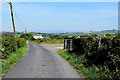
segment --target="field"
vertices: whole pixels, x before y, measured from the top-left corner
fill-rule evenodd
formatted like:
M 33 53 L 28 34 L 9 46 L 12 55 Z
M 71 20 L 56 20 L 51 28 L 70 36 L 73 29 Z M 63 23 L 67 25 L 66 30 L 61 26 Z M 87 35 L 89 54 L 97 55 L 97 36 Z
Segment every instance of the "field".
M 30 41 L 36 44 L 63 44 L 64 42 L 64 40 L 62 39 L 51 39 L 47 40 L 36 40 Z
M 60 33 L 39 33 L 41 34 L 44 36 L 42 37 L 49 37 L 54 35 L 67 36 L 82 36 L 91 35 L 95 35 L 95 34 L 103 36 L 104 35 L 107 33 L 111 34 L 112 35 L 116 34 L 115 35 L 118 33 L 118 30 L 105 30 L 103 31 L 91 31 L 87 33 L 85 32 L 72 32 Z M 4 31 L 2 32 L 0 32 L 0 35 L 2 33 L 3 36 L 8 35 L 14 36 L 13 35 L 15 34 L 12 32 L 8 32 Z M 23 32 L 16 32 L 17 37 L 21 37 L 19 36 L 25 33 Z M 29 34 L 40 34 L 38 33 L 32 32 L 26 32 Z

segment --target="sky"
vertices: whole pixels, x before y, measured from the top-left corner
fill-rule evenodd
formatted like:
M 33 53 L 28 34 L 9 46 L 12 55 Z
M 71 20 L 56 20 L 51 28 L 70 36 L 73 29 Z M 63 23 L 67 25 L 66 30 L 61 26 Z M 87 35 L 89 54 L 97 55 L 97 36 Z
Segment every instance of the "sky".
M 53 33 L 64 32 L 81 32 L 96 31 L 109 30 L 114 29 L 118 29 L 118 3 L 116 2 L 14 2 L 12 3 L 13 7 L 15 22 L 16 31 L 24 31 L 25 27 L 27 30 L 27 32 L 49 32 Z M 2 3 L 2 10 L 0 13 L 2 13 L 2 31 L 13 31 L 11 17 L 9 5 L 8 3 Z

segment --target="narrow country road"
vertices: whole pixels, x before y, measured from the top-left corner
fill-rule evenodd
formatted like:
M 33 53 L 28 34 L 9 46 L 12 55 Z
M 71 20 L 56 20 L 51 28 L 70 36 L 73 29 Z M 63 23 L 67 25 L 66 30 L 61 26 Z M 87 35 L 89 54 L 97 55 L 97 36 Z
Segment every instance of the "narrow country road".
M 28 51 L 21 60 L 16 63 L 5 75 L 4 78 L 79 78 L 80 76 L 72 67 L 71 65 L 56 53 L 56 47 L 51 46 L 46 44 L 36 44 L 29 42 L 29 49 Z

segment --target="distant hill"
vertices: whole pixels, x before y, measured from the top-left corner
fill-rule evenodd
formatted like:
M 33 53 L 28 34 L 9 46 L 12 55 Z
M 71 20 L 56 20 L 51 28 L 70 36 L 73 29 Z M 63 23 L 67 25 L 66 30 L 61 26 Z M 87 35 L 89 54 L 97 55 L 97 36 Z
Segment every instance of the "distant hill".
M 100 36 L 107 34 L 105 33 L 113 34 L 117 34 L 118 32 L 118 30 L 113 30 L 115 29 L 111 30 L 99 31 L 83 32 L 74 32 L 60 33 L 36 33 L 38 34 L 42 34 L 44 36 L 50 37 L 48 36 L 52 35 L 56 35 L 69 36 L 81 36 L 92 35 L 97 34 L 98 35 L 102 35 Z M 1 33 L 3 34 L 1 35 L 10 35 L 14 36 L 14 33 L 13 32 L 4 31 L 0 32 Z M 16 36 L 18 37 L 22 34 L 24 34 L 24 32 L 16 32 Z M 26 32 L 32 34 L 37 32 Z
M 112 34 L 117 34 L 118 32 L 118 30 L 106 30 L 104 31 L 97 31 L 85 32 L 74 32 L 70 33 L 72 32 L 68 33 L 70 32 L 66 33 L 55 33 L 59 35 L 70 36 L 80 36 L 93 35 L 95 34 L 103 36 L 104 35 L 107 33 Z
M 106 33 L 113 34 L 117 34 L 118 32 L 118 30 L 106 30 L 104 31 L 95 31 L 97 32 L 93 31 L 92 34 L 102 35 L 105 35 Z

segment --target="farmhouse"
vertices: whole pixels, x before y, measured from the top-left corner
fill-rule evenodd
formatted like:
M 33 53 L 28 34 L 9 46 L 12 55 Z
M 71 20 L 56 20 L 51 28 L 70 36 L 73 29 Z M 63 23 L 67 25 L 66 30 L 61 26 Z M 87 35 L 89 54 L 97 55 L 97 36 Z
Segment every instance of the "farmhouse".
M 33 38 L 38 39 L 43 38 L 41 34 L 33 34 Z

